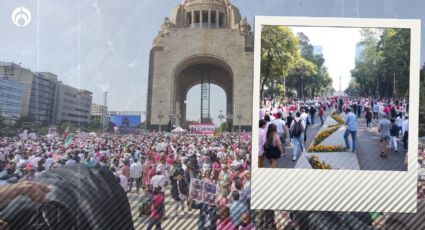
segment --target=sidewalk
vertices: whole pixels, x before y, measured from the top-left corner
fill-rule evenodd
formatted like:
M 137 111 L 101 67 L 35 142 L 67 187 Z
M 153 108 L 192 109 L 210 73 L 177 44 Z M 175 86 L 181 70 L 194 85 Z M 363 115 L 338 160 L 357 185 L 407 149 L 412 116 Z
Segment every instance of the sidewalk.
M 371 129 L 367 129 L 366 125 L 366 121 L 364 116 L 358 119 L 359 123 L 359 129 L 357 133 L 357 138 L 358 142 L 357 146 L 357 155 L 359 162 L 361 170 L 370 170 L 393 171 L 405 171 L 408 169 L 404 163 L 406 152 L 403 148 L 402 142 L 398 140 L 398 152 L 394 152 L 391 148 L 388 153 L 389 153 L 387 158 L 381 158 L 380 155 L 379 145 L 380 135 L 378 131 L 378 122 L 374 121 Z

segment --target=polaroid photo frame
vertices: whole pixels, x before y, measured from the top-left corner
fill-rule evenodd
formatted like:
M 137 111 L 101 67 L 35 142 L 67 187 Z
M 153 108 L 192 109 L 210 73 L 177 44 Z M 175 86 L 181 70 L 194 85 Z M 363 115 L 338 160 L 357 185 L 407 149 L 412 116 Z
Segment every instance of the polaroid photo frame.
M 418 138 L 419 84 L 420 52 L 420 20 L 388 19 L 333 18 L 299 17 L 279 17 L 255 16 L 254 76 L 253 93 L 252 184 L 251 203 L 251 209 L 284 210 L 324 211 L 387 212 L 400 212 L 411 213 L 416 212 L 417 194 L 417 160 Z M 390 28 L 408 28 L 411 32 L 410 56 L 409 109 L 408 166 L 406 171 L 317 170 L 301 169 L 258 168 L 258 132 L 260 90 L 261 38 L 263 25 L 305 26 L 322 27 Z

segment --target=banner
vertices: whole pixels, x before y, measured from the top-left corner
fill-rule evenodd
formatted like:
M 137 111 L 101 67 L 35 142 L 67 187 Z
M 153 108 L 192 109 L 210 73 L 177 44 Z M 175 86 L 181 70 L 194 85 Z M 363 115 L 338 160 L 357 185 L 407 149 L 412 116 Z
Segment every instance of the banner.
M 212 205 L 215 205 L 217 189 L 215 184 L 202 181 L 202 180 L 192 178 L 190 184 L 189 194 L 189 198 L 198 202 L 204 203 Z
M 189 124 L 189 129 L 191 133 L 203 134 L 206 135 L 213 135 L 215 130 L 216 129 L 214 124 L 212 123 L 191 123 L 193 124 Z

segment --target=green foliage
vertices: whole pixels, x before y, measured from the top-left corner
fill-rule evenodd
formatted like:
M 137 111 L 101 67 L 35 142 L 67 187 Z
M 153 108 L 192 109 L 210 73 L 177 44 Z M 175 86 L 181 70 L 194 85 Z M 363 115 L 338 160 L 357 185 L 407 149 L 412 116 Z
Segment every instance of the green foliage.
M 264 26 L 262 33 L 261 62 L 261 86 L 260 91 L 262 99 L 266 94 L 274 97 L 283 98 L 286 96 L 294 96 L 294 92 L 299 97 L 310 97 L 322 95 L 329 95 L 332 90 L 332 80 L 323 64 L 325 60 L 322 55 L 313 55 L 313 47 L 310 43 L 309 39 L 304 33 L 299 33 L 297 38 L 286 26 Z M 264 90 L 267 85 L 267 91 Z
M 419 111 L 419 136 L 425 136 L 425 64 L 424 64 L 421 69 L 420 74 L 420 92 Z
M 291 31 L 285 26 L 263 26 L 262 30 L 261 45 L 261 76 L 260 85 L 261 83 L 260 94 L 262 100 L 264 96 L 264 89 L 266 85 L 271 85 L 271 83 L 280 78 L 287 75 L 289 71 L 296 62 L 300 55 L 298 51 L 298 44 L 297 39 Z
M 363 46 L 362 54 L 360 60 L 356 62 L 355 68 L 351 72 L 353 80 L 346 92 L 348 94 L 352 96 L 398 97 L 404 97 L 408 95 L 409 81 L 410 51 L 410 29 L 367 29 L 361 30 L 362 40 L 359 44 Z

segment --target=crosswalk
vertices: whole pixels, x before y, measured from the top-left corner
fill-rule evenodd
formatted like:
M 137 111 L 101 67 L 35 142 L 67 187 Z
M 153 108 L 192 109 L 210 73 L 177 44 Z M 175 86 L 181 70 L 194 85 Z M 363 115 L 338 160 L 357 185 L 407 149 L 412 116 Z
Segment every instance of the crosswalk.
M 180 214 L 178 218 L 174 218 L 174 201 L 171 196 L 170 189 L 171 188 L 167 188 L 165 194 L 165 203 L 166 219 L 162 221 L 161 225 L 163 230 L 172 229 L 186 229 L 190 230 L 193 229 L 197 229 L 199 210 L 192 209 L 189 213 L 186 207 L 186 215 L 183 215 L 183 213 L 180 209 Z M 131 208 L 131 212 L 133 217 L 134 229 L 138 230 L 147 229 L 149 221 L 149 217 L 145 216 L 139 217 L 138 194 L 134 192 L 131 192 L 127 194 Z

